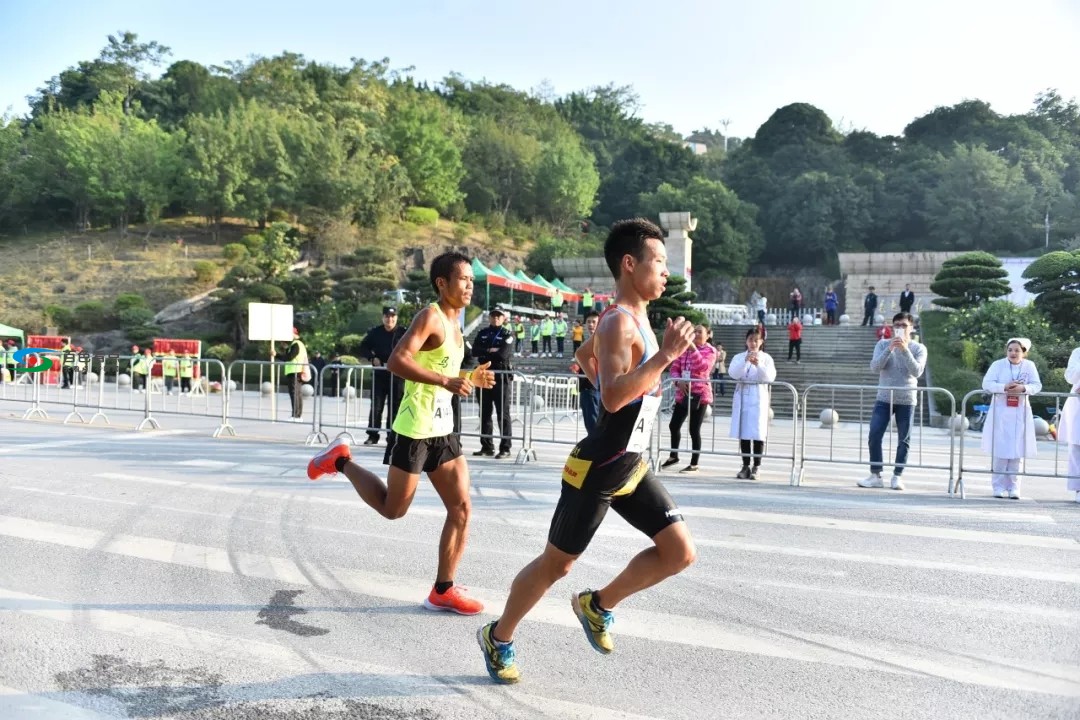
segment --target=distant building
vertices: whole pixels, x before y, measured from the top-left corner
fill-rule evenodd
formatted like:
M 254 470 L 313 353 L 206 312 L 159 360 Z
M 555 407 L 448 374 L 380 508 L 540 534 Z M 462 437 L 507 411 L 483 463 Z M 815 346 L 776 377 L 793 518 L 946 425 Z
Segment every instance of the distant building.
M 696 155 L 701 155 L 706 153 L 708 149 L 704 143 L 687 141 L 683 141 L 683 146 L 691 150 Z

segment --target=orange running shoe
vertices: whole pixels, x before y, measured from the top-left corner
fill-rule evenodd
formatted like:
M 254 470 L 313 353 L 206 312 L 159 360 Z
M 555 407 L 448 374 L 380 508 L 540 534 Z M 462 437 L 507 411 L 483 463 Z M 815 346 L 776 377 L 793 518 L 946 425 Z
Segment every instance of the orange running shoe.
M 332 475 L 338 472 L 335 464 L 337 459 L 343 457 L 351 460 L 351 449 L 347 439 L 340 437 L 329 444 L 327 448 L 316 455 L 310 460 L 307 469 L 307 474 L 310 480 L 315 480 L 324 475 Z
M 433 588 L 424 602 L 424 607 L 430 610 L 440 610 L 449 611 L 464 615 L 473 615 L 481 613 L 484 608 L 483 603 L 467 596 L 465 587 L 454 585 L 441 595 Z

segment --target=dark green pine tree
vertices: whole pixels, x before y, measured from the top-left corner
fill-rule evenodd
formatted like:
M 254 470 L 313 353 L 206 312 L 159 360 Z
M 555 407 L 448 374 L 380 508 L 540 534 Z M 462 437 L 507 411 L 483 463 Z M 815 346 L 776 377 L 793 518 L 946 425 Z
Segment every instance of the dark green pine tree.
M 667 318 L 674 319 L 680 315 L 695 324 L 708 324 L 708 320 L 704 313 L 691 307 L 690 303 L 696 298 L 696 293 L 686 290 L 686 281 L 684 277 L 672 275 L 668 279 L 665 290 L 661 297 L 649 304 L 648 311 L 651 325 L 656 329 L 662 329 Z

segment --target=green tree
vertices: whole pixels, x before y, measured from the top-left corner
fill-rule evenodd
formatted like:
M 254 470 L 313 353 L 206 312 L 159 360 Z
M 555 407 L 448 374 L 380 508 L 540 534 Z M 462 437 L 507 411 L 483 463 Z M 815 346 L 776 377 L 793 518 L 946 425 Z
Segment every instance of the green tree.
M 683 276 L 673 275 L 668 278 L 666 287 L 661 297 L 651 302 L 648 307 L 648 313 L 652 327 L 659 330 L 663 328 L 668 318 L 674 319 L 680 316 L 695 324 L 708 324 L 708 320 L 704 313 L 693 308 L 690 303 L 696 298 L 696 293 L 686 290 L 686 281 Z
M 941 306 L 955 309 L 973 307 L 998 297 L 1006 296 L 1012 291 L 1006 280 L 1008 273 L 1004 270 L 1002 262 L 996 257 L 986 252 L 978 251 L 962 254 L 945 261 L 930 287 L 930 291 L 941 297 L 935 303 Z
M 763 246 L 761 231 L 755 220 L 757 209 L 753 206 L 743 202 L 729 189 L 719 182 L 695 176 L 686 188 L 677 188 L 669 184 L 663 184 L 654 192 L 640 195 L 639 201 L 642 211 L 651 217 L 657 217 L 661 212 L 689 210 L 698 221 L 694 233 L 694 275 L 706 278 L 719 276 L 738 277 L 746 272 L 750 262 L 756 259 Z
M 1041 256 L 1025 269 L 1023 276 L 1027 281 L 1024 288 L 1037 296 L 1034 302 L 1036 308 L 1042 311 L 1058 326 L 1065 330 L 1074 330 L 1080 317 L 1080 249 L 1069 252 L 1063 251 L 1051 252 Z
M 1025 180 L 1019 167 L 1008 165 L 1004 159 L 986 149 L 974 147 L 957 147 L 944 169 L 940 182 L 927 199 L 926 215 L 930 232 L 937 248 L 961 250 L 1028 250 L 1039 241 L 1035 224 L 1042 215 L 1034 205 L 1035 191 Z
M 465 143 L 466 127 L 459 113 L 450 109 L 437 96 L 421 93 L 411 86 L 401 86 L 392 92 L 386 127 L 390 150 L 403 165 L 411 186 L 410 199 L 413 203 L 436 208 L 445 213 L 464 197 L 459 186 L 465 175 L 460 147 Z

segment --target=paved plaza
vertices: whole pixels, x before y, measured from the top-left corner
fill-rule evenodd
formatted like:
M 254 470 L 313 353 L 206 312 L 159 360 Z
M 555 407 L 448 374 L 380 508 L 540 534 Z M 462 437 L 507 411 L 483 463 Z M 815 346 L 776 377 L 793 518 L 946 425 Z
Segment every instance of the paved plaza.
M 390 523 L 362 504 L 342 476 L 313 483 L 305 477 L 307 425 L 236 420 L 237 438 L 210 438 L 214 418 L 162 414 L 160 431 L 134 432 L 139 413 L 112 410 L 109 424 L 61 423 L 68 410 L 48 406 L 49 420 L 20 420 L 27 406 L 0 401 L 0 718 L 486 719 L 495 718 L 1077 718 L 1080 714 L 1080 511 L 1059 479 L 1025 478 L 1022 501 L 994 500 L 985 475 L 969 475 L 966 500 L 947 496 L 948 469 L 910 469 L 905 492 L 854 487 L 866 473 L 864 430 L 846 423 L 834 433 L 809 424 L 808 455 L 833 460 L 807 463 L 800 487 L 791 487 L 791 459 L 768 458 L 760 481 L 736 481 L 737 458 L 707 456 L 697 477 L 662 473 L 698 544 L 698 561 L 685 573 L 626 601 L 616 612 L 613 655 L 593 652 L 569 606 L 570 592 L 601 585 L 648 542 L 612 513 L 582 560 L 522 624 L 516 641 L 523 682 L 510 688 L 490 684 L 475 638 L 476 628 L 499 614 L 514 574 L 543 548 L 567 446 L 537 442 L 537 461 L 523 464 L 470 457 L 479 442 L 465 438 L 473 480 L 472 530 L 458 580 L 488 605 L 480 617 L 435 614 L 420 607 L 433 579 L 443 507 L 425 480 L 407 517 Z M 929 466 L 948 465 L 951 437 L 927 427 L 911 459 Z M 770 454 L 791 454 L 792 423 L 776 420 Z M 730 452 L 725 417 L 706 422 L 706 443 Z M 574 424 L 555 420 L 538 426 L 554 440 L 572 442 Z M 382 446 L 353 449 L 359 463 L 380 469 Z M 1053 444 L 1041 443 L 1039 469 L 1053 469 Z

